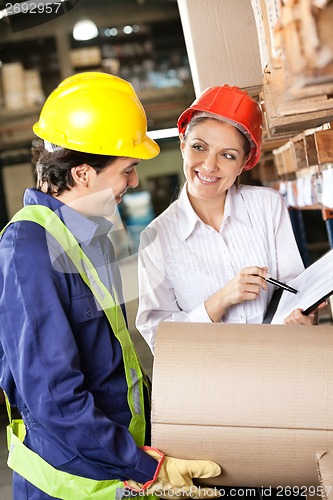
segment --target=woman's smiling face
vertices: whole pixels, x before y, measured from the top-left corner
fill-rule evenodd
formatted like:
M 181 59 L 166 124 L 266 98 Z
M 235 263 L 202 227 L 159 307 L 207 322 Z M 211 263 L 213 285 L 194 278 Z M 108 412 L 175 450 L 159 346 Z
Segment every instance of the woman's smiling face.
M 210 118 L 205 118 L 190 126 L 189 131 L 181 141 L 181 148 L 183 159 L 183 163 L 184 173 L 188 183 L 188 191 L 189 195 L 195 198 L 206 199 L 211 199 L 216 197 L 225 196 L 225 192 L 233 185 L 237 177 L 242 171 L 247 159 L 245 148 L 245 138 L 241 132 L 233 126 L 224 122 Z

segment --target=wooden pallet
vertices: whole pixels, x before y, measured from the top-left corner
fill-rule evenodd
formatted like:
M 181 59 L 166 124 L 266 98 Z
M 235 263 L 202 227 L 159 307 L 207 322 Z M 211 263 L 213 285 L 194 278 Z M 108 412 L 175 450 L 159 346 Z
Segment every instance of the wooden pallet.
M 324 123 L 333 121 L 333 99 L 329 94 L 307 95 L 302 98 L 291 98 L 287 91 L 288 87 L 285 80 L 284 68 L 280 68 L 271 73 L 264 74 L 261 99 L 264 103 L 264 115 L 267 128 L 271 135 L 282 133 L 295 133 L 300 132 L 308 128 L 318 127 Z

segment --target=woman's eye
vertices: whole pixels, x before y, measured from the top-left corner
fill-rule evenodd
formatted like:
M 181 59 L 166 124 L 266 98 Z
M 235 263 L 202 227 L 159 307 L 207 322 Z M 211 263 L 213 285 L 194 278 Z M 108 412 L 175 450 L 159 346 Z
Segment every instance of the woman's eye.
M 202 151 L 203 149 L 202 145 L 198 144 L 196 144 L 196 143 L 192 145 L 192 148 L 197 151 Z
M 231 160 L 235 160 L 236 159 L 234 155 L 226 152 L 221 155 L 223 156 L 227 159 Z

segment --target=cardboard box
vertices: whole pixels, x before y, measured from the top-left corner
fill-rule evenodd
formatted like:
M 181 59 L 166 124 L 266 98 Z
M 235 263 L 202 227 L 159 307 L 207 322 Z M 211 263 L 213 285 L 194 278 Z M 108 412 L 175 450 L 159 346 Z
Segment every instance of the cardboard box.
M 315 454 L 320 450 L 333 449 L 333 338 L 331 325 L 316 326 L 250 325 L 163 322 L 158 330 L 153 371 L 152 414 L 152 444 L 167 455 L 188 459 L 210 459 L 222 466 L 222 476 L 205 481 L 212 485 L 267 487 L 288 486 L 319 486 Z
M 1 75 L 3 95 L 4 104 L 7 109 L 19 109 L 23 108 L 27 105 L 25 87 L 24 69 L 22 64 L 19 62 L 15 62 L 13 63 L 7 63 L 2 65 L 1 70 Z
M 262 90 L 260 96 L 264 103 L 264 112 L 265 120 L 269 134 L 299 133 L 309 128 L 318 127 L 325 123 L 333 121 L 333 97 L 332 99 L 333 87 L 328 93 L 322 92 L 313 96 L 305 94 L 301 97 L 289 97 L 288 94 L 289 85 L 286 77 L 284 68 L 275 68 L 269 73 L 264 74 Z
M 250 90 L 255 86 L 254 93 L 255 95 L 262 84 L 261 65 L 257 29 L 251 2 L 242 0 L 225 0 L 221 1 L 203 0 L 177 0 L 184 35 L 195 92 L 197 97 L 207 87 L 226 83 Z M 236 23 L 235 20 L 242 20 Z
M 42 87 L 42 83 L 41 78 L 40 71 L 35 69 L 24 70 L 25 89 L 26 99 L 28 105 L 42 105 L 45 100 L 45 96 Z
M 333 451 L 322 451 L 317 454 L 316 458 L 317 464 L 319 481 L 322 488 L 322 496 L 323 500 L 333 500 Z
M 100 65 L 102 62 L 101 48 L 97 47 L 88 47 L 73 49 L 70 52 L 70 61 L 73 67 L 77 67 L 77 68 L 81 67 L 96 66 Z

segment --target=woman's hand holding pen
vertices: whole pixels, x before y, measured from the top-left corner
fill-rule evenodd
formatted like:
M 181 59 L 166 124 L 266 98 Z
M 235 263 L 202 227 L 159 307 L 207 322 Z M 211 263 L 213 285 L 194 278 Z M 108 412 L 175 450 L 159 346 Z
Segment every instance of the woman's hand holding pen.
M 220 321 L 229 308 L 232 306 L 248 300 L 253 300 L 257 299 L 261 289 L 266 290 L 267 286 L 266 280 L 268 268 L 266 267 L 251 266 L 242 269 L 221 289 L 205 301 L 205 306 L 210 319 L 214 322 Z

